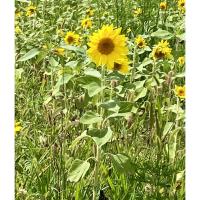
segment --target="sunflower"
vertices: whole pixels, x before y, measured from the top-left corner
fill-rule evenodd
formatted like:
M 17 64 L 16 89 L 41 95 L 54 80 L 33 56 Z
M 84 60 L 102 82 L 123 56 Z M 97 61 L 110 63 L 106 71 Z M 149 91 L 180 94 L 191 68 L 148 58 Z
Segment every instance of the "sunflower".
M 35 13 L 36 9 L 36 7 L 32 5 L 31 5 L 26 8 L 27 13 L 26 11 L 26 16 L 30 16 L 29 17 L 33 15 Z
M 87 52 L 92 61 L 98 65 L 107 65 L 108 68 L 113 68 L 114 62 L 118 59 L 125 57 L 128 53 L 128 49 L 126 45 L 126 41 L 127 39 L 124 35 L 120 35 L 121 29 L 121 28 L 114 29 L 113 25 L 105 25 L 97 32 L 93 33 L 93 35 L 89 37 L 90 42 L 88 43 L 89 47 L 88 51 Z
M 124 74 L 128 73 L 129 69 L 129 65 L 128 58 L 126 57 L 118 59 L 114 62 L 114 64 L 112 68 L 108 67 L 108 69 L 115 71 L 117 71 Z
M 142 14 L 142 9 L 140 8 L 136 8 L 133 12 L 134 17 L 135 16 L 140 16 L 138 15 Z
M 56 48 L 52 51 L 57 55 L 64 56 L 65 54 L 65 49 L 63 48 Z
M 94 14 L 94 10 L 92 8 L 88 8 L 90 9 L 87 9 L 86 14 L 87 16 L 92 17 Z
M 177 86 L 176 84 L 175 89 L 175 91 L 176 95 L 182 99 L 185 99 L 185 92 L 186 94 L 185 86 Z
M 182 56 L 178 58 L 178 61 L 181 66 L 185 64 L 185 58 L 186 57 Z
M 142 48 L 144 48 L 146 45 L 145 39 L 140 35 L 135 38 L 135 42 L 137 46 L 137 47 Z
M 80 38 L 79 35 L 74 33 L 74 32 L 69 31 L 69 33 L 68 31 L 64 39 L 64 41 L 67 42 L 65 43 L 70 45 L 77 44 L 77 46 L 80 42 Z
M 163 40 L 160 42 L 154 47 L 152 52 L 154 60 L 160 59 L 169 58 L 171 57 L 171 53 L 172 49 L 169 47 L 169 43 L 166 41 Z
M 87 19 L 83 19 L 81 23 L 82 27 L 85 28 L 91 28 L 92 26 L 92 22 L 90 18 L 85 18 Z
M 166 10 L 167 8 L 167 2 L 161 2 L 160 5 L 160 9 L 162 10 Z
M 178 6 L 179 10 L 183 13 L 185 13 L 185 0 L 178 0 Z
M 15 134 L 21 131 L 22 128 L 20 124 L 22 124 L 20 122 L 16 122 L 15 125 L 15 130 L 14 128 Z

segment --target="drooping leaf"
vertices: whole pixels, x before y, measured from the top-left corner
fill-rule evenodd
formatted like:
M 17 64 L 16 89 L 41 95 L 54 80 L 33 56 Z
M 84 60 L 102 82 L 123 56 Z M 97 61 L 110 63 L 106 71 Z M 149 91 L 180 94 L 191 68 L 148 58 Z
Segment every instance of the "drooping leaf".
M 100 72 L 95 69 L 91 68 L 87 68 L 84 72 L 86 75 L 95 77 L 100 78 L 101 78 L 101 76 Z
M 20 62 L 28 60 L 34 57 L 40 53 L 40 52 L 38 48 L 34 48 L 32 49 L 23 56 L 21 58 L 20 57 L 18 61 L 20 61 Z
M 147 93 L 147 88 L 143 87 L 142 89 L 141 87 L 139 91 L 137 91 L 137 94 L 134 100 L 136 101 L 140 99 L 141 98 L 145 97 Z
M 71 167 L 69 171 L 69 175 L 67 179 L 68 181 L 73 182 L 77 182 L 82 178 L 83 178 L 89 169 L 90 165 L 90 163 L 86 161 L 82 161 L 82 160 L 77 159 L 75 160 L 74 160 Z
M 118 155 L 111 154 L 111 158 L 114 168 L 120 173 L 125 173 L 130 174 L 134 172 L 134 166 L 129 156 L 128 156 L 124 154 L 116 154 Z
M 91 111 L 87 111 L 80 119 L 80 123 L 85 124 L 89 124 L 98 123 L 102 121 L 104 119 L 100 116 L 98 116 L 100 115 L 96 113 Z
M 163 39 L 171 39 L 173 36 L 173 34 L 168 31 L 160 29 L 156 31 L 151 34 L 152 37 L 155 37 Z
M 60 86 L 68 83 L 74 75 L 70 74 L 64 74 L 64 76 L 60 75 L 62 76 L 59 76 L 59 78 L 56 84 L 55 88 L 59 88 Z
M 88 131 L 87 135 L 91 137 L 98 146 L 100 147 L 107 143 L 112 137 L 112 129 L 111 131 L 110 127 L 109 127 L 105 129 L 93 129 Z
M 180 128 L 179 128 L 175 129 L 175 130 L 171 132 L 168 145 L 168 149 L 169 159 L 170 163 L 173 163 L 175 159 L 176 154 L 177 138 L 178 133 L 180 130 Z
M 171 129 L 173 125 L 173 122 L 166 122 L 163 132 L 162 137 L 162 141 L 164 139 L 167 134 L 168 134 Z

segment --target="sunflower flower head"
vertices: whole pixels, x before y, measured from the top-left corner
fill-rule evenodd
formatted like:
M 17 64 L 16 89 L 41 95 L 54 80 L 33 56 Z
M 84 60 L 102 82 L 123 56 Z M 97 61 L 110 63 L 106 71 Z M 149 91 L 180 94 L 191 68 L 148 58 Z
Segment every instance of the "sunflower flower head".
M 36 6 L 33 6 L 32 4 L 26 8 L 26 16 L 30 16 L 29 17 L 33 15 L 36 11 Z
M 55 48 L 53 51 L 56 55 L 63 56 L 65 55 L 65 49 L 60 47 L 59 48 Z
M 15 130 L 14 128 L 15 134 L 21 131 L 22 127 L 20 124 L 22 124 L 20 122 L 16 122 L 15 125 Z
M 102 28 L 89 37 L 89 42 L 88 44 L 89 48 L 87 52 L 92 61 L 98 66 L 101 65 L 101 66 L 105 65 L 109 68 L 112 69 L 116 60 L 123 58 L 128 54 L 128 49 L 126 45 L 126 42 L 127 38 L 123 35 L 120 34 L 121 30 L 121 28 L 114 28 L 113 25 L 104 25 Z
M 171 54 L 172 49 L 169 47 L 169 43 L 166 41 L 163 40 L 160 42 L 154 47 L 152 53 L 154 61 L 155 60 L 167 58 L 167 59 L 171 58 L 172 55 Z
M 185 13 L 185 0 L 178 0 L 178 9 L 183 13 Z
M 185 63 L 185 58 L 186 57 L 182 56 L 178 58 L 178 61 L 179 65 L 183 66 Z
M 140 35 L 135 38 L 135 42 L 138 48 L 144 48 L 146 45 L 145 39 Z
M 81 23 L 82 27 L 88 29 L 86 28 L 91 28 L 92 26 L 92 20 L 89 18 L 85 18 L 87 19 L 83 19 Z
M 135 10 L 134 8 L 133 14 L 134 16 L 138 16 L 142 14 L 142 9 L 140 8 L 136 8 Z
M 88 17 L 92 17 L 94 14 L 94 10 L 91 8 L 90 8 L 86 10 L 86 14 Z
M 166 10 L 167 8 L 167 2 L 161 2 L 160 5 L 160 9 L 162 10 Z
M 74 32 L 69 31 L 69 33 L 68 31 L 64 39 L 65 43 L 69 45 L 78 45 L 80 42 L 80 36 L 79 35 L 74 33 Z
M 109 70 L 117 71 L 123 74 L 124 74 L 128 73 L 129 69 L 129 65 L 128 58 L 126 57 L 118 59 L 114 62 L 114 63 L 113 67 L 108 69 L 111 69 Z
M 175 89 L 175 91 L 176 95 L 182 99 L 185 99 L 186 93 L 185 86 L 177 86 L 176 84 Z

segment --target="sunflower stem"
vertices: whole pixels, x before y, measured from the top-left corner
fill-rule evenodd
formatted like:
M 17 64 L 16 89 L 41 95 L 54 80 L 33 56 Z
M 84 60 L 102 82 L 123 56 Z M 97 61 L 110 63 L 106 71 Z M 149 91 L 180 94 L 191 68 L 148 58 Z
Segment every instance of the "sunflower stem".
M 100 146 L 99 148 L 96 144 L 96 157 L 95 155 L 96 161 L 94 171 L 94 179 L 93 194 L 93 200 L 97 200 L 98 188 L 98 183 L 99 179 L 98 178 L 99 173 L 100 157 L 100 153 L 101 151 Z
M 135 66 L 134 68 L 136 58 L 137 46 L 135 46 L 134 49 L 133 57 L 132 66 L 132 73 L 130 79 L 131 84 L 134 80 L 135 78 Z

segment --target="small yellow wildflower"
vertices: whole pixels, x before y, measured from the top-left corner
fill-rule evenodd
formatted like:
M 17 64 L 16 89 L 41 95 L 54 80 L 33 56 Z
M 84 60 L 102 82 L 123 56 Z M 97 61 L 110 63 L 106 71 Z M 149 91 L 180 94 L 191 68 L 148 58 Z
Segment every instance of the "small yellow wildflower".
M 22 127 L 20 124 L 22 124 L 20 122 L 16 122 L 15 124 L 15 128 L 14 131 L 15 129 L 15 134 L 21 131 Z
M 57 55 L 64 56 L 65 54 L 65 49 L 63 48 L 56 48 L 52 51 Z
M 167 8 L 167 2 L 161 2 L 160 5 L 160 9 L 162 10 L 166 10 Z
M 178 9 L 183 13 L 185 13 L 185 0 L 178 0 Z
M 27 13 L 26 11 L 26 16 L 30 16 L 29 17 L 33 15 L 34 14 L 36 10 L 36 6 L 31 5 L 26 8 Z
M 186 94 L 185 86 L 177 86 L 176 84 L 175 89 L 175 91 L 176 95 L 182 99 L 185 99 L 185 94 L 186 96 L 185 92 Z
M 144 48 L 146 45 L 145 39 L 140 35 L 135 38 L 135 42 L 137 46 L 137 47 L 142 48 Z
M 185 58 L 186 57 L 182 56 L 178 58 L 178 61 L 180 65 L 184 65 L 185 63 Z
M 82 27 L 85 28 L 91 28 L 92 26 L 92 22 L 90 18 L 85 18 L 87 19 L 83 19 L 81 23 Z
M 169 43 L 166 41 L 163 40 L 157 44 L 153 49 L 152 54 L 154 60 L 167 58 L 168 60 L 171 56 L 171 52 L 173 50 L 169 47 Z
M 22 33 L 22 31 L 19 26 L 16 26 L 15 29 L 15 33 L 18 34 Z
M 136 8 L 133 12 L 134 17 L 135 16 L 138 16 L 142 14 L 142 9 L 140 8 Z
M 92 17 L 94 14 L 94 10 L 90 8 L 88 10 L 87 8 L 86 14 L 87 16 Z
M 77 46 L 80 42 L 80 36 L 78 34 L 74 34 L 76 33 L 70 31 L 69 33 L 68 31 L 64 39 L 65 43 L 71 45 L 76 44 Z

